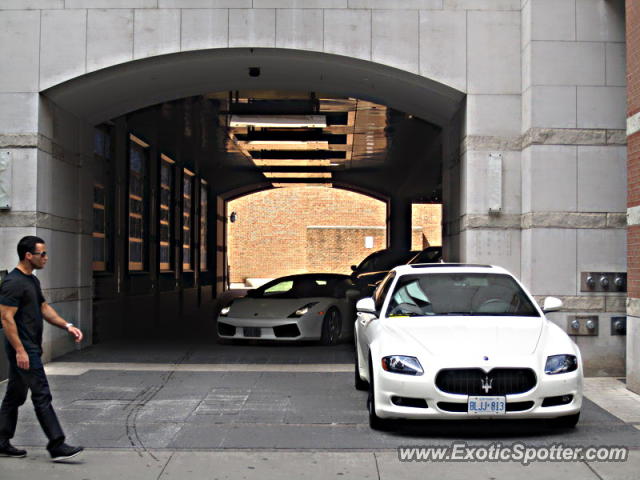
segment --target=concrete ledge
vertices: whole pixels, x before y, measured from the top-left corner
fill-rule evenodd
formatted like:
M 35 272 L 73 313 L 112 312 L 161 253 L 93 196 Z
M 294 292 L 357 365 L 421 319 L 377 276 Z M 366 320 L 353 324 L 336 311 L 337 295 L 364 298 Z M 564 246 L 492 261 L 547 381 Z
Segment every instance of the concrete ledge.
M 461 143 L 461 153 L 468 151 L 521 151 L 532 145 L 557 145 L 600 146 L 627 145 L 627 134 L 625 130 L 613 129 L 577 129 L 549 128 L 531 128 L 519 137 L 478 136 L 470 135 L 464 138 Z
M 555 295 L 551 295 L 561 299 L 563 302 L 562 312 L 604 312 L 606 309 L 606 296 L 577 296 Z M 534 297 L 538 304 L 542 305 L 546 297 L 550 295 L 535 295 Z
M 444 224 L 447 235 L 454 235 L 466 230 L 479 229 L 520 229 L 524 230 L 536 228 L 573 229 L 624 229 L 627 224 L 627 214 L 615 212 L 605 213 L 557 212 L 532 212 L 523 214 L 501 214 L 497 215 L 481 214 L 467 214 L 453 221 Z
M 0 148 L 38 148 L 38 134 L 2 134 L 0 137 Z
M 91 234 L 92 230 L 91 222 L 56 216 L 45 212 L 17 211 L 9 211 L 7 212 L 0 212 L 0 227 L 37 227 L 70 233 Z
M 66 288 L 57 288 L 43 289 L 43 293 L 49 304 L 53 304 L 61 302 L 83 300 L 92 300 L 92 287 L 68 287 Z
M 587 145 L 592 146 L 597 145 L 601 146 L 606 145 L 626 145 L 626 138 L 624 130 L 594 129 L 569 129 L 547 128 L 532 128 L 522 135 L 522 149 L 526 148 L 532 145 Z
M 504 137 L 482 136 L 467 136 L 462 140 L 461 147 L 461 153 L 468 151 L 520 151 L 522 148 L 522 142 L 521 137 Z
M 627 299 L 626 295 L 622 295 L 618 296 L 605 296 L 605 312 L 619 312 L 623 313 L 626 312 L 626 299 Z
M 461 220 L 461 230 L 465 230 L 481 228 L 512 229 L 521 229 L 521 215 L 517 214 L 502 214 L 498 215 L 480 214 L 469 214 L 463 216 Z
M 27 133 L 23 134 L 0 134 L 0 148 L 35 148 L 49 154 L 54 158 L 74 166 L 79 167 L 83 165 L 85 157 L 79 153 L 72 151 L 42 134 L 36 134 Z
M 588 213 L 566 212 L 535 212 L 522 215 L 522 229 L 541 228 L 569 228 L 574 229 L 578 228 L 587 229 L 603 229 L 608 227 L 607 213 Z

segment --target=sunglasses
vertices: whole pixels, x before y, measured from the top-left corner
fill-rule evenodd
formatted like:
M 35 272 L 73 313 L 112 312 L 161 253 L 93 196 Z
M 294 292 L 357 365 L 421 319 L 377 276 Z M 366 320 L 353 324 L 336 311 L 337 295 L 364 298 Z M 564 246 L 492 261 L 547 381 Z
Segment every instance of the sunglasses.
M 42 255 L 40 256 L 45 257 L 47 256 L 47 252 L 45 251 L 41 252 L 29 252 L 33 255 Z

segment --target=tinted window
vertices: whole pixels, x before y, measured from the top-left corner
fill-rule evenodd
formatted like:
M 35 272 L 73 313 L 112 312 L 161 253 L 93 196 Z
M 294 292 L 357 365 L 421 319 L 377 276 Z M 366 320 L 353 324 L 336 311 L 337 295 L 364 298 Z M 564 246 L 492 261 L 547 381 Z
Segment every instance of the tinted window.
M 423 263 L 434 263 L 439 262 L 442 258 L 442 249 L 439 247 L 430 247 L 415 255 L 408 263 L 412 264 Z
M 279 293 L 283 293 L 291 291 L 293 284 L 293 280 L 287 280 L 283 281 L 280 281 L 271 285 L 266 288 L 262 291 L 263 296 L 267 296 Z
M 461 273 L 437 273 L 439 274 L 408 275 L 402 276 L 395 286 L 387 312 L 388 316 L 470 315 L 481 315 L 538 316 L 538 312 L 525 293 L 510 275 L 501 274 Z
M 393 278 L 395 277 L 395 272 L 391 272 L 384 278 L 374 292 L 373 296 L 377 312 L 381 310 L 381 309 L 390 287 L 393 282 Z
M 251 297 L 257 298 L 262 297 L 285 298 L 326 297 L 334 297 L 343 296 L 347 286 L 345 282 L 349 278 L 346 276 L 325 276 L 321 277 L 301 276 L 299 277 L 289 277 L 275 280 L 266 284 L 258 289 L 252 291 Z

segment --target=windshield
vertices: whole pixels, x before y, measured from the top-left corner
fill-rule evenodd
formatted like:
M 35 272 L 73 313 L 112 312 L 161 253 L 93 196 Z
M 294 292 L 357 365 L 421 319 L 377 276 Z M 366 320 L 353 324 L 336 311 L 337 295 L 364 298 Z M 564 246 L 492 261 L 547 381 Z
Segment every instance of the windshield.
M 503 274 L 463 273 L 432 273 L 434 274 L 407 275 L 400 277 L 393 292 L 387 311 L 387 316 L 479 315 L 486 316 L 539 316 L 537 310 L 524 292 L 511 276 Z
M 250 291 L 249 296 L 253 298 L 294 298 L 317 297 L 328 297 L 339 298 L 344 297 L 346 291 L 352 284 L 348 276 L 334 276 L 330 275 L 310 276 L 306 276 L 286 277 L 272 281 L 255 290 Z

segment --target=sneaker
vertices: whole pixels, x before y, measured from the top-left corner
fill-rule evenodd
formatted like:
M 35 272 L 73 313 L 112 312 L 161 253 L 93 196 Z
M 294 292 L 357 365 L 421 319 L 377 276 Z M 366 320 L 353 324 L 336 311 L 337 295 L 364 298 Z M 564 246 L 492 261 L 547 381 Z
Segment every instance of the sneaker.
M 7 441 L 0 446 L 0 457 L 4 457 L 21 458 L 25 457 L 27 454 L 27 450 L 18 449 L 14 447 Z
M 49 450 L 50 455 L 53 462 L 58 462 L 68 460 L 76 456 L 82 452 L 84 448 L 79 446 L 77 447 L 70 446 L 65 443 L 63 443 L 56 447 Z

